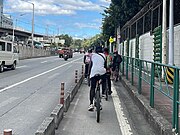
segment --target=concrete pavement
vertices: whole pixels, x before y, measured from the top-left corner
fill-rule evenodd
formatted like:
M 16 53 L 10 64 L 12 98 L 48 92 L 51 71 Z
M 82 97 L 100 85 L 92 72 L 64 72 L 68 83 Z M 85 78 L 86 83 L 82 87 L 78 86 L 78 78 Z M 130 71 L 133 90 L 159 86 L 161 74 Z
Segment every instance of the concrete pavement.
M 87 84 L 83 83 L 77 93 L 68 110 L 64 115 L 64 117 L 56 131 L 56 135 L 103 135 L 132 135 L 130 134 L 137 135 L 155 135 L 154 131 L 153 130 L 146 121 L 136 105 L 135 105 L 122 85 L 120 81 L 117 83 L 112 85 L 112 88 L 113 92 L 111 97 L 110 95 L 109 101 L 102 100 L 102 105 L 103 109 L 101 112 L 100 124 L 96 122 L 96 112 L 90 112 L 87 110 L 89 103 L 89 88 Z M 125 98 L 119 99 L 121 92 L 125 92 Z M 130 108 L 126 107 L 127 104 Z M 118 87 L 120 90 L 117 91 Z M 129 104 L 126 103 L 128 102 Z M 134 113 L 131 112 L 133 111 Z

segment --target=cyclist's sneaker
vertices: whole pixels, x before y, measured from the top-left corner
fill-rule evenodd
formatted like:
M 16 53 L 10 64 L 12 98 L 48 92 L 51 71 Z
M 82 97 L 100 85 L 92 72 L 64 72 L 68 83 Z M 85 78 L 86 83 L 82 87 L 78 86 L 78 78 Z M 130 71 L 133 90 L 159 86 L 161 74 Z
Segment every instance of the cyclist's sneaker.
M 104 94 L 102 94 L 102 98 L 106 98 L 106 95 Z
M 94 107 L 93 104 L 90 104 L 88 108 L 88 111 L 94 111 Z

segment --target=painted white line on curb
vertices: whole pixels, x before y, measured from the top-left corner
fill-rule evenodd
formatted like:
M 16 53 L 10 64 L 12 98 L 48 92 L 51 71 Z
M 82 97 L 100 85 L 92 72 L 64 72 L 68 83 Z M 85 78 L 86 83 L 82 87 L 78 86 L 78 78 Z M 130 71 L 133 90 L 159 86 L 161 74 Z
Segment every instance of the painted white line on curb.
M 44 64 L 42 63 L 47 63 L 49 61 L 43 61 L 40 63 Z
M 125 115 L 123 111 L 123 107 L 122 107 L 121 103 L 117 94 L 117 92 L 114 86 L 113 82 L 111 82 L 112 86 L 112 90 L 113 94 L 112 92 L 112 97 L 116 113 L 119 124 L 122 134 L 123 135 L 132 135 L 133 133 L 131 132 L 131 128 L 129 124 L 129 122 Z
M 62 67 L 72 63 L 81 59 L 83 58 L 79 58 L 77 59 L 76 59 L 72 61 L 59 66 L 44 72 L 31 77 L 19 82 L 9 86 L 0 90 L 0 93 L 4 91 L 19 85 L 29 81 L 33 79 L 41 76 L 48 73 L 58 69 Z

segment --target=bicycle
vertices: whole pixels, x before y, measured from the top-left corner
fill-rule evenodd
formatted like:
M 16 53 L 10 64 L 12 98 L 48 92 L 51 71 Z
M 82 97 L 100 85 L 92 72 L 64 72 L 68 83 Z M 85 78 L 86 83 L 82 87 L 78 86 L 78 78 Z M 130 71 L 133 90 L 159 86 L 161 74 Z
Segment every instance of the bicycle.
M 100 75 L 96 75 L 98 79 L 97 78 L 95 93 L 95 102 L 94 102 L 96 109 L 96 113 L 97 111 L 96 116 L 96 120 L 99 124 L 100 118 L 100 114 L 101 106 L 100 101 L 101 103 L 100 90 L 100 86 L 101 82 Z

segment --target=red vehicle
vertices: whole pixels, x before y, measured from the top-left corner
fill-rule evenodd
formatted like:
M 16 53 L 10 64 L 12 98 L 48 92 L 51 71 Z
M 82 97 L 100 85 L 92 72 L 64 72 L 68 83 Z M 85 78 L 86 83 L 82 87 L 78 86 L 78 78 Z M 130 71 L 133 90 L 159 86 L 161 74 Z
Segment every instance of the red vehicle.
M 63 58 L 64 54 L 66 53 L 68 56 L 68 58 L 72 58 L 73 57 L 73 53 L 72 49 L 68 48 L 60 48 L 62 49 L 58 49 L 57 52 L 59 56 L 59 58 Z

